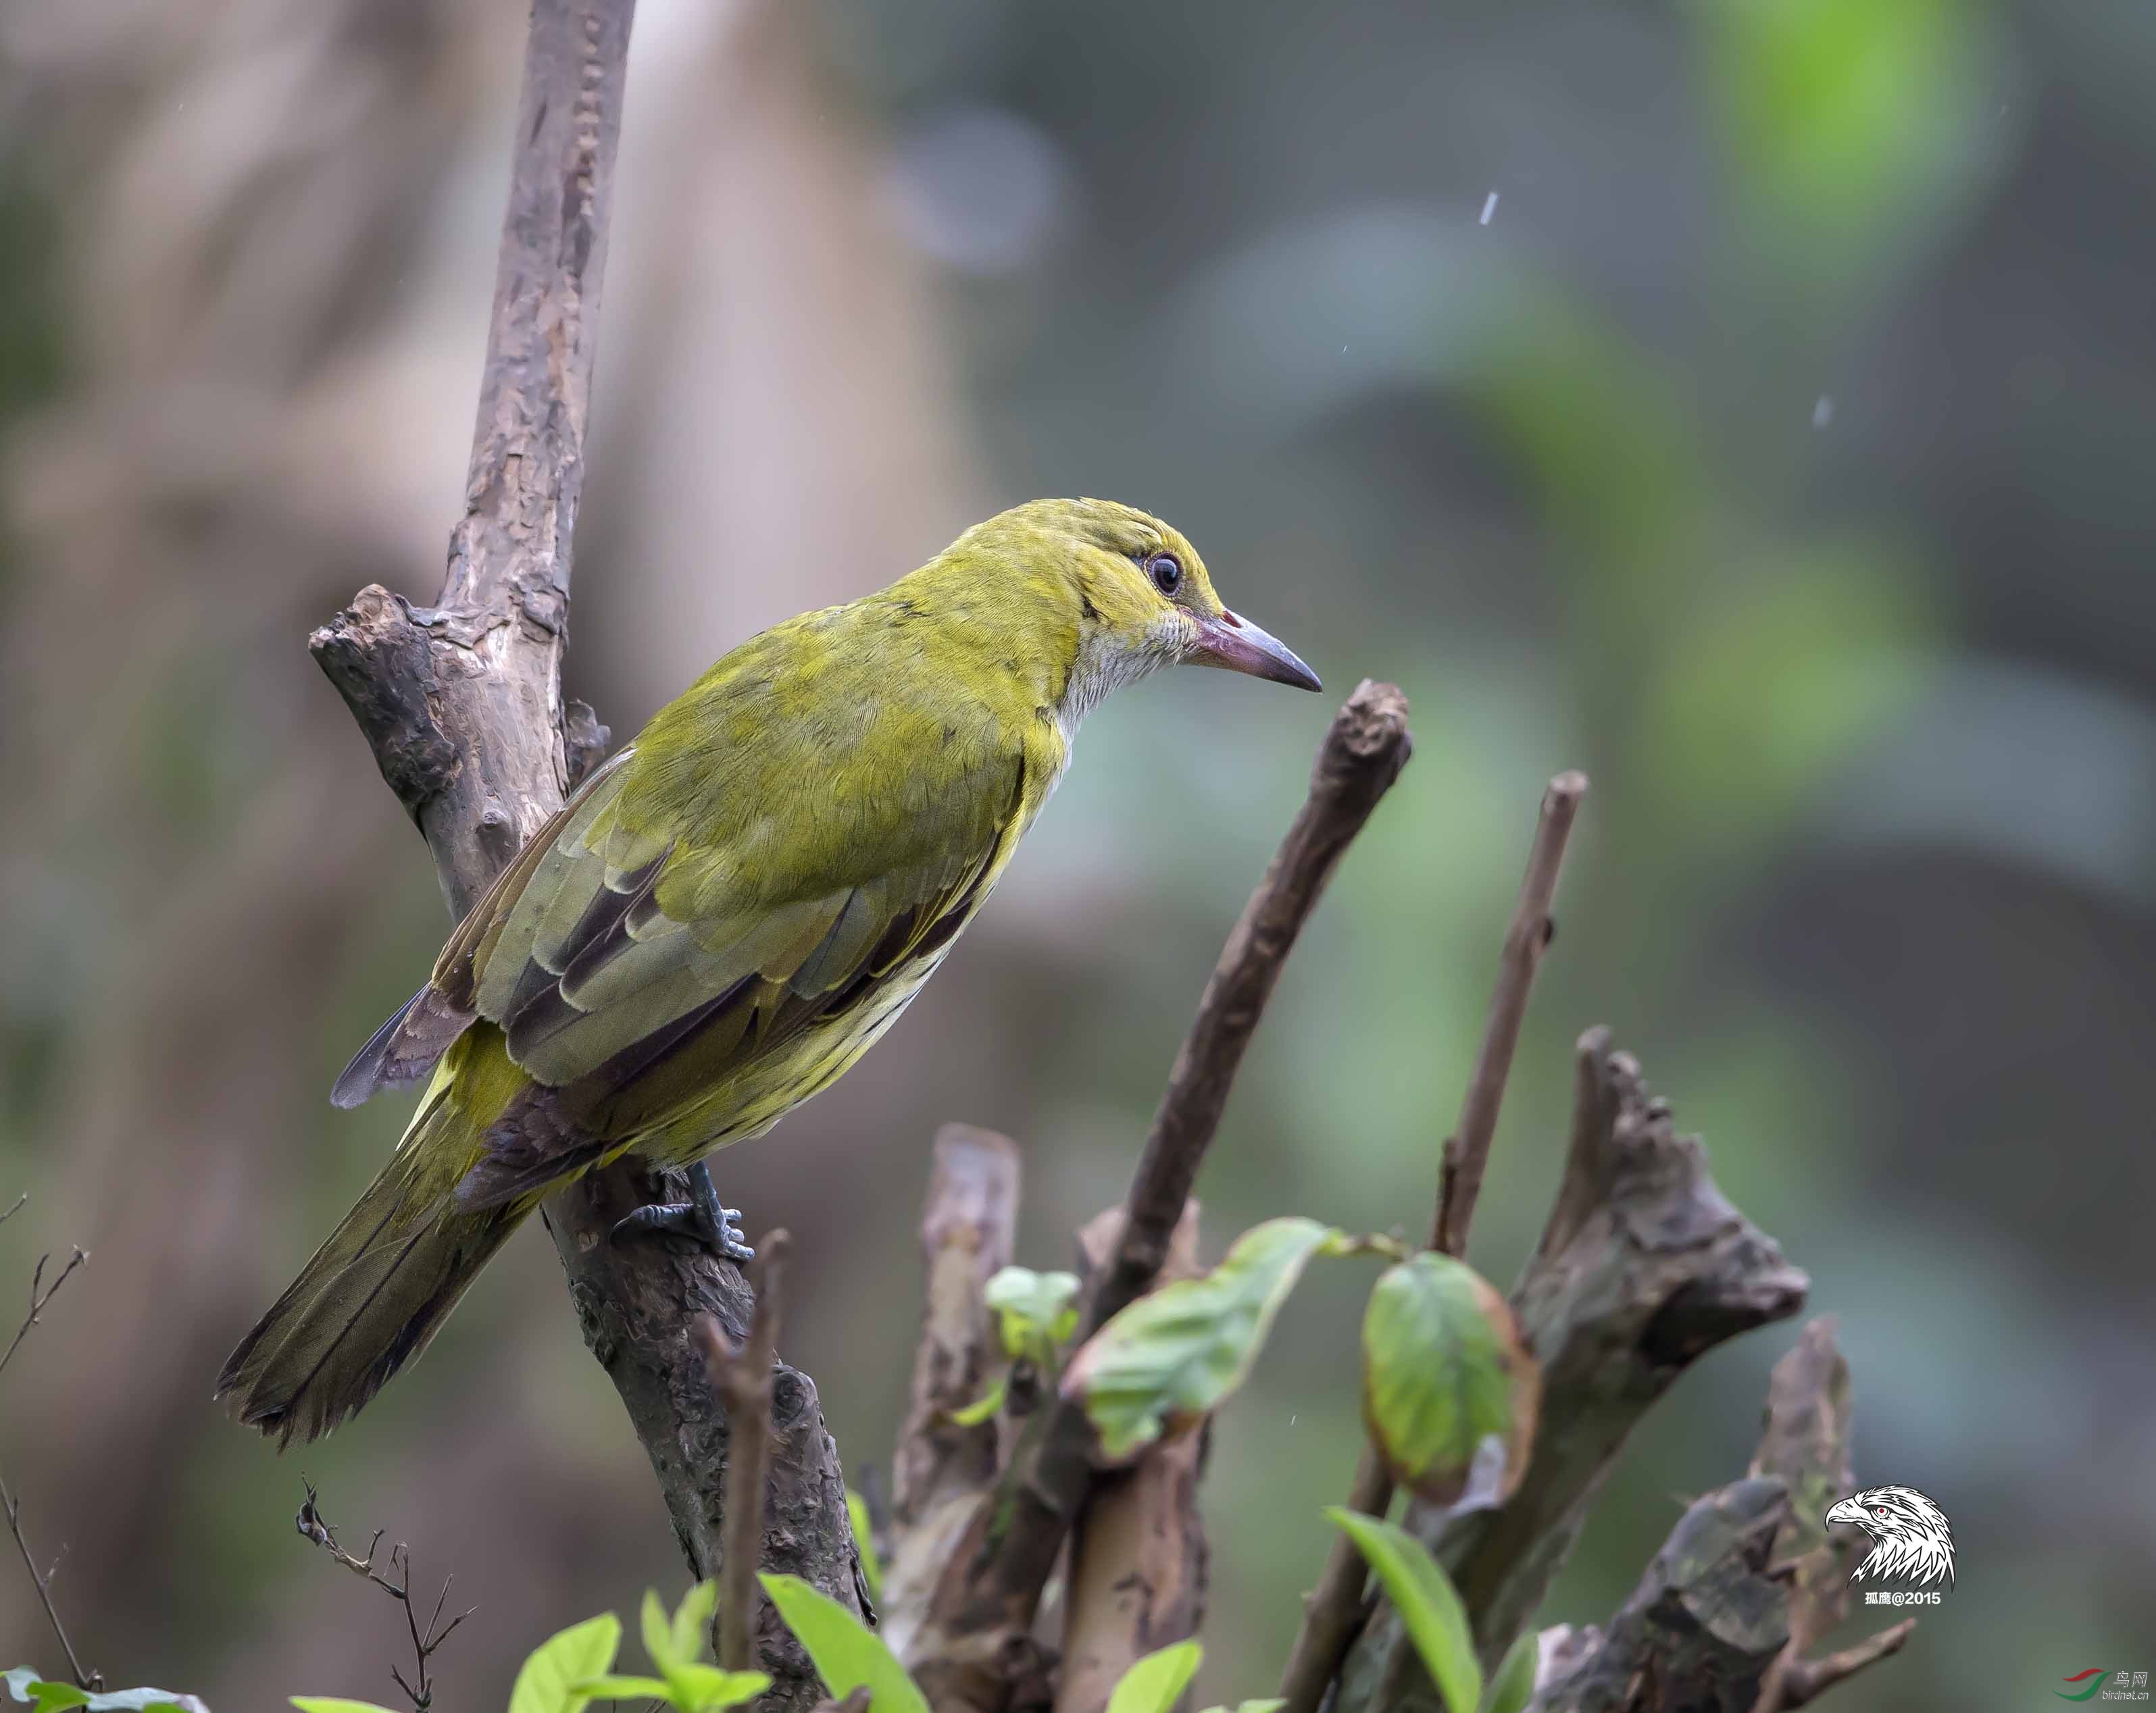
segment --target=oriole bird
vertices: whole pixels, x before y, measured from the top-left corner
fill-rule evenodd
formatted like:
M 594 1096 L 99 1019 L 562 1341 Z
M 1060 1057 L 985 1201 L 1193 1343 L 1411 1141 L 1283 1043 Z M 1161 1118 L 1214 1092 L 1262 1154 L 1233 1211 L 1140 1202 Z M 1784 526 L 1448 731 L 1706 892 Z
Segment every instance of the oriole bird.
M 1191 544 L 1156 518 L 1106 501 L 1042 500 L 996 515 L 880 593 L 783 623 L 732 651 L 592 776 L 526 845 L 454 932 L 425 985 L 362 1047 L 333 1088 L 337 1105 L 429 1079 L 403 1139 L 375 1182 L 227 1362 L 218 1384 L 241 1420 L 288 1443 L 334 1428 L 423 1350 L 480 1268 L 547 1194 L 631 1149 L 660 1166 L 689 1167 L 715 1148 L 760 1134 L 843 1074 L 896 1020 L 978 911 L 1065 769 L 1080 722 L 1110 691 L 1178 662 L 1212 665 L 1317 690 L 1320 681 L 1284 644 L 1223 606 Z M 644 1209 L 634 1223 L 696 1231 L 730 1254 L 747 1254 L 701 1170 L 693 1204 Z

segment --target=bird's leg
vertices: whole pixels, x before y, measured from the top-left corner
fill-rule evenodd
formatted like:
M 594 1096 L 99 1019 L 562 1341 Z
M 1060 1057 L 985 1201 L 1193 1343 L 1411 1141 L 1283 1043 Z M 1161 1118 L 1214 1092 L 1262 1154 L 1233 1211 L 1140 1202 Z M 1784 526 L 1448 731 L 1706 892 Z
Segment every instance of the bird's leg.
M 686 1169 L 691 1198 L 687 1202 L 654 1203 L 635 1209 L 616 1223 L 609 1235 L 616 1243 L 639 1234 L 669 1232 L 696 1238 L 716 1254 L 744 1264 L 754 1258 L 754 1249 L 746 1242 L 738 1225 L 741 1210 L 721 1206 L 706 1165 L 701 1160 Z

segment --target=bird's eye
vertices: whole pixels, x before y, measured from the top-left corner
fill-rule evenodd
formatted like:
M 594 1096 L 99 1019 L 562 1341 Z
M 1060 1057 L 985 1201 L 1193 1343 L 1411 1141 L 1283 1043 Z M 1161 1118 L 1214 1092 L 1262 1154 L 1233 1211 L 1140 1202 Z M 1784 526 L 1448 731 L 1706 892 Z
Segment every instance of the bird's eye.
M 1889 1513 L 1885 1506 L 1875 1507 L 1875 1515 L 1878 1517 L 1883 1519 L 1887 1517 Z
M 1163 553 L 1152 556 L 1146 562 L 1145 569 L 1162 594 L 1173 596 L 1179 587 L 1183 578 L 1183 569 L 1178 559 L 1172 554 Z

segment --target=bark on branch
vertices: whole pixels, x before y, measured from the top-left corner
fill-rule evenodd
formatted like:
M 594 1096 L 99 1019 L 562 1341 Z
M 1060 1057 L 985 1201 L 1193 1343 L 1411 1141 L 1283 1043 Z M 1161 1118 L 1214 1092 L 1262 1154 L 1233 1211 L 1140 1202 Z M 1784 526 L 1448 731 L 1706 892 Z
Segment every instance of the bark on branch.
M 560 680 L 608 223 L 634 0 L 534 0 L 521 89 L 510 192 L 463 518 L 452 532 L 445 582 L 431 608 L 370 586 L 310 640 L 314 656 L 347 702 L 388 782 L 425 836 L 452 915 L 461 916 L 606 744 L 589 709 L 563 702 Z M 545 1209 L 586 1341 L 614 1382 L 659 1479 L 681 1549 L 698 1577 L 716 1570 L 729 1433 L 691 1329 L 709 1313 L 738 1341 L 750 1321 L 750 1295 L 737 1268 L 659 1240 L 615 1246 L 606 1240 L 614 1220 L 650 1199 L 680 1199 L 680 1187 L 632 1164 L 596 1174 L 551 1198 Z M 773 1551 L 765 1567 L 795 1572 L 856 1611 L 855 1555 L 838 1459 L 808 1377 L 783 1366 L 776 1372 L 769 1503 Z M 790 1638 L 774 1669 L 772 1705 L 804 1712 L 819 1699 L 813 1669 Z
M 1763 1436 L 1747 1477 L 1704 1495 L 1687 1509 L 1635 1592 L 1605 1628 L 1561 1628 L 1544 1637 L 1543 1679 L 1532 1713 L 1786 1713 L 1901 1648 L 1915 1624 L 1905 1620 L 1831 1656 L 1805 1658 L 1806 1649 L 1845 1614 L 1851 1544 L 1830 1535 L 1824 1521 L 1828 1505 L 1851 1485 L 1848 1371 L 1835 1346 L 1832 1321 L 1813 1321 L 1773 1372 Z

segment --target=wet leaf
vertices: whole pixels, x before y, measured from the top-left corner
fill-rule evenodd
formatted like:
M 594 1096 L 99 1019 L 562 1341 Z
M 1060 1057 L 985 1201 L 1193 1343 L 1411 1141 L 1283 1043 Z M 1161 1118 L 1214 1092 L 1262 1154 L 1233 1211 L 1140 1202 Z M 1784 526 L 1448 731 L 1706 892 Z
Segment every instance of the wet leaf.
M 1351 1253 L 1360 1246 L 1337 1230 L 1306 1218 L 1282 1218 L 1256 1225 L 1237 1239 L 1219 1266 L 1203 1276 L 1168 1283 L 1122 1310 L 1076 1352 L 1060 1386 L 1065 1396 L 1081 1402 L 1107 1461 L 1122 1462 L 1163 1434 L 1186 1431 L 1230 1394 L 1245 1380 L 1281 1305 L 1314 1254 Z
M 1363 1324 L 1363 1414 L 1369 1433 L 1399 1484 L 1434 1503 L 1476 1509 L 1502 1503 L 1518 1485 L 1531 1453 L 1540 1392 L 1539 1368 L 1526 1348 L 1511 1307 L 1486 1281 L 1460 1261 L 1430 1250 L 1388 1269 L 1371 1293 Z

